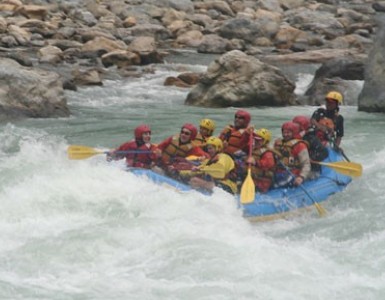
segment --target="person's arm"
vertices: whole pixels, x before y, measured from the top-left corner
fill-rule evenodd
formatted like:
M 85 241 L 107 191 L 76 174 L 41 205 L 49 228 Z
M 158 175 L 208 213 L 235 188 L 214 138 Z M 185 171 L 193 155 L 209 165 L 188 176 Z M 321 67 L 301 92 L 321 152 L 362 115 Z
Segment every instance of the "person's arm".
M 224 179 L 229 172 L 233 169 L 234 169 L 235 164 L 231 157 L 225 154 L 221 154 L 223 155 L 219 155 L 218 160 L 215 162 L 209 165 L 205 165 L 199 169 L 205 173 L 216 179 Z
M 231 134 L 231 131 L 232 129 L 230 125 L 227 125 L 221 132 L 218 137 L 223 141 L 227 141 L 229 138 Z
M 335 144 L 338 148 L 339 147 L 343 136 L 344 136 L 344 120 L 342 116 L 340 114 L 337 118 L 336 123 L 336 135 Z
M 165 139 L 165 140 L 158 144 L 158 150 L 159 148 L 162 152 L 172 141 L 172 136 Z
M 107 161 L 115 160 L 119 160 L 124 158 L 127 157 L 127 154 L 123 153 L 118 153 L 130 150 L 131 150 L 132 146 L 131 148 L 132 141 L 128 142 L 127 142 L 119 146 L 119 147 L 114 150 L 109 152 L 106 157 Z
M 295 179 L 293 184 L 298 185 L 302 184 L 305 179 L 309 176 L 311 169 L 310 159 L 308 150 L 306 145 L 302 142 L 296 144 L 293 150 L 293 154 L 297 156 L 300 163 L 301 168 L 299 176 L 298 175 Z
M 194 146 L 187 154 L 187 156 L 196 156 L 200 158 L 209 158 L 209 154 L 204 151 L 203 150 L 203 149 L 197 146 Z

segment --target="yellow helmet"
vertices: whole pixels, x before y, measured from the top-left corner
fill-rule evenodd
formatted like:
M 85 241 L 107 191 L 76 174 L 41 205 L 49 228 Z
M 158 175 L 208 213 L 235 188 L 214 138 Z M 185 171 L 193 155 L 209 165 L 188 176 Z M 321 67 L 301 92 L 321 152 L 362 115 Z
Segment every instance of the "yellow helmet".
M 328 93 L 325 98 L 327 99 L 331 99 L 336 101 L 339 103 L 337 104 L 342 104 L 343 100 L 343 98 L 342 94 L 336 91 L 332 91 Z
M 223 147 L 223 143 L 222 140 L 217 137 L 209 137 L 206 142 L 206 145 L 211 145 L 215 147 L 217 153 L 218 152 L 222 151 Z
M 271 141 L 271 137 L 272 137 L 271 133 L 268 129 L 262 128 L 254 131 L 254 136 L 258 138 L 259 137 L 263 139 L 263 143 L 264 145 L 269 143 Z
M 215 127 L 215 122 L 213 120 L 209 119 L 202 119 L 200 122 L 200 127 L 206 128 L 207 129 L 212 132 L 215 130 L 216 126 Z

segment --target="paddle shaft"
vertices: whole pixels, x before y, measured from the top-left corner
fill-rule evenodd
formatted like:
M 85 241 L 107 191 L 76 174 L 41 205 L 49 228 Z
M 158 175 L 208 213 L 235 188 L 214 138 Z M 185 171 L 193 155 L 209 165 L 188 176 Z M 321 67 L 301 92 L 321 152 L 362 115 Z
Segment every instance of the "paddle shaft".
M 113 151 L 112 153 L 117 154 L 147 154 L 154 153 L 153 151 L 145 150 L 128 150 L 124 151 L 125 150 L 121 151 Z M 108 154 L 112 152 L 107 151 L 103 153 Z
M 338 148 L 338 150 L 348 163 L 349 161 L 350 163 L 350 159 L 347 157 L 342 148 Z
M 341 148 L 335 143 L 335 139 L 334 138 L 331 142 L 332 145 L 334 149 L 342 155 L 347 162 L 350 162 L 350 159 L 347 157 L 342 148 Z
M 242 204 L 247 204 L 253 202 L 255 197 L 255 185 L 251 175 L 251 163 L 249 162 L 248 164 L 247 175 L 242 185 L 240 193 L 240 200 Z M 253 143 L 253 134 L 254 133 L 250 132 L 249 139 L 249 149 L 248 160 L 250 161 L 252 157 Z
M 297 186 L 302 189 L 308 197 L 309 197 L 316 207 L 317 210 L 320 216 L 324 216 L 326 214 L 326 210 L 312 197 L 305 187 L 301 184 Z M 278 162 L 288 173 L 293 179 L 296 177 L 291 171 L 283 162 L 279 160 Z
M 118 155 L 133 154 L 138 153 L 136 154 L 141 154 L 152 153 L 152 151 L 148 150 L 136 150 L 118 151 L 114 152 L 99 150 L 91 147 L 79 145 L 70 145 L 67 150 L 68 156 L 71 159 L 79 160 L 80 159 L 86 159 L 95 155 L 104 154 L 111 154 L 113 153 Z

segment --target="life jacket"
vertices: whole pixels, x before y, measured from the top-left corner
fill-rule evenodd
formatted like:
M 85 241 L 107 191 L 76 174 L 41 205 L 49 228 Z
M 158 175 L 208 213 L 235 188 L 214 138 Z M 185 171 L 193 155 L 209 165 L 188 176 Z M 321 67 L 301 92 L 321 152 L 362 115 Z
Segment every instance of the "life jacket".
M 260 179 L 260 178 L 264 178 L 273 179 L 276 167 L 273 168 L 269 170 L 264 170 L 254 165 L 251 168 L 252 178 L 256 181 Z M 271 154 L 272 152 L 275 161 L 276 163 L 277 158 L 280 154 L 275 150 L 264 147 L 261 147 L 263 148 L 253 150 L 252 155 L 257 163 L 259 161 L 263 158 L 263 156 L 270 152 Z
M 199 132 L 196 137 L 192 142 L 193 146 L 195 146 L 199 147 L 203 149 L 206 145 L 206 137 L 202 136 Z
M 152 144 L 143 144 L 139 146 L 135 139 L 131 141 L 124 144 L 117 149 L 117 152 L 122 151 L 122 152 L 127 151 L 131 151 L 135 153 L 128 153 L 124 155 L 127 165 L 131 167 L 144 168 L 151 168 L 152 163 L 155 162 L 156 158 L 154 152 L 156 149 L 156 145 Z M 143 153 L 140 152 L 143 151 Z
M 135 153 L 133 159 L 133 167 L 144 168 L 151 168 L 152 163 L 156 160 L 156 157 L 153 151 L 155 151 L 156 147 L 156 146 L 151 144 L 149 148 L 146 144 L 142 145 L 143 146 L 138 147 L 138 150 L 143 150 L 144 153 Z M 152 153 L 147 153 L 150 151 Z
M 290 169 L 297 169 L 297 170 L 301 168 L 300 163 L 298 157 L 294 157 L 292 153 L 293 147 L 299 143 L 304 143 L 307 147 L 306 143 L 302 140 L 296 139 L 292 139 L 288 141 L 284 141 L 280 139 L 275 142 L 274 148 L 279 151 L 282 156 L 281 160 L 283 164 L 284 164 Z
M 262 161 L 267 154 L 272 154 L 274 162 L 274 166 L 267 170 L 255 165 L 251 166 L 251 174 L 255 185 L 256 191 L 263 193 L 267 192 L 273 185 L 276 171 L 277 167 L 277 162 L 280 158 L 280 153 L 273 149 L 265 147 L 261 147 L 263 148 L 253 150 L 252 155 L 256 162 Z
M 232 179 L 235 177 L 233 173 L 235 172 L 235 165 L 233 160 L 230 155 L 229 155 L 225 153 L 221 153 L 217 154 L 213 157 L 203 162 L 202 166 L 208 166 L 212 165 L 216 163 L 220 160 L 222 161 L 223 165 L 221 164 L 224 169 L 225 176 L 222 178 L 215 178 L 214 176 L 210 176 L 214 182 L 216 186 L 223 188 L 225 190 L 230 192 L 234 194 L 237 193 L 237 185 L 235 181 Z
M 161 159 L 164 164 L 169 164 L 173 162 L 173 161 L 176 157 L 180 157 L 185 158 L 190 150 L 194 147 L 193 146 L 191 142 L 184 144 L 180 144 L 179 139 L 179 135 L 174 135 L 171 142 L 162 152 L 162 156 Z
M 247 128 L 235 129 L 233 125 L 229 125 L 226 132 L 222 134 L 221 134 L 220 138 L 225 141 L 227 141 L 227 145 L 224 150 L 224 152 L 231 155 L 235 153 L 236 151 L 241 150 L 243 149 L 245 145 L 242 142 L 243 135 L 246 129 Z

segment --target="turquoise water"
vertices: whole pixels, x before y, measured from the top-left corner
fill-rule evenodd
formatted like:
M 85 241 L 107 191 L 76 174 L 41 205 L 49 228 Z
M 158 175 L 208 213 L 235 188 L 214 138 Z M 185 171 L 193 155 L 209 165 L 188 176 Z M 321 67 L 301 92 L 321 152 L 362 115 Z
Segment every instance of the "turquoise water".
M 218 190 L 210 197 L 193 192 L 183 194 L 152 184 L 147 180 L 122 171 L 123 162 L 108 164 L 102 155 L 79 161 L 68 160 L 66 153 L 67 145 L 78 144 L 104 149 L 112 148 L 130 139 L 135 126 L 142 122 L 151 124 L 155 143 L 176 132 L 184 122 L 198 123 L 201 118 L 208 117 L 217 121 L 217 132 L 231 120 L 236 109 L 204 109 L 182 105 L 189 90 L 163 86 L 164 77 L 178 74 L 181 65 L 166 65 L 155 73 L 140 79 L 130 79 L 120 82 L 108 81 L 104 87 L 93 87 L 67 93 L 72 116 L 67 119 L 31 119 L 0 124 L 0 237 L 0 299 L 243 299 L 385 299 L 385 221 L 383 217 L 385 198 L 383 191 L 385 143 L 383 132 L 385 120 L 383 115 L 358 112 L 355 106 L 344 106 L 341 111 L 345 118 L 346 134 L 342 146 L 350 159 L 363 165 L 364 173 L 343 192 L 333 196 L 324 206 L 328 212 L 326 218 L 319 218 L 317 210 L 291 219 L 253 224 L 243 218 L 232 197 Z M 280 135 L 280 124 L 298 114 L 311 114 L 315 107 L 250 108 L 254 125 L 271 129 L 275 138 Z M 299 75 L 298 87 L 304 86 L 309 75 Z M 206 67 L 183 65 L 186 70 L 202 71 Z

